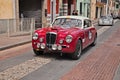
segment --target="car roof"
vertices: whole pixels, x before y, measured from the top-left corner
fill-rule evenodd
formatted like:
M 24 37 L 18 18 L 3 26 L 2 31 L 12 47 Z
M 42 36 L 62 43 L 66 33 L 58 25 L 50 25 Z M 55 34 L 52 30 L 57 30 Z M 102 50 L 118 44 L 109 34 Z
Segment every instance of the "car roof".
M 82 16 L 75 16 L 70 15 L 66 16 L 60 16 L 56 18 L 68 18 L 79 19 L 84 20 L 85 19 L 89 19 L 89 18 Z

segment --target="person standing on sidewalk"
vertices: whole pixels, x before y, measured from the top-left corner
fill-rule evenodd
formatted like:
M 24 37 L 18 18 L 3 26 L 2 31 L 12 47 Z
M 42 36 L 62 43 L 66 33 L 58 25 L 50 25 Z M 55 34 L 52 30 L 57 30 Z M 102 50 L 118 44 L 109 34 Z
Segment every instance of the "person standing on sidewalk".
M 72 15 L 75 15 L 75 10 L 73 10 Z
M 75 13 L 75 15 L 78 15 L 78 10 L 76 10 Z
M 78 15 L 78 10 L 73 10 L 72 16 L 73 15 Z

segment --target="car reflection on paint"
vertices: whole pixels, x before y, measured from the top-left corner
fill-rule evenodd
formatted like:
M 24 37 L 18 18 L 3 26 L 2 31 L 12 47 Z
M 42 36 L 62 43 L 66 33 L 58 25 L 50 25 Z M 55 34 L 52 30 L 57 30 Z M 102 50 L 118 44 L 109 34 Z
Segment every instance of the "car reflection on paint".
M 61 17 L 57 17 L 53 22 L 52 26 L 48 27 L 46 27 L 39 29 L 35 31 L 32 38 L 32 42 L 33 50 L 36 55 L 38 55 L 49 52 L 53 52 L 51 53 L 57 52 L 61 54 L 66 54 L 70 55 L 72 59 L 79 59 L 81 55 L 82 50 L 87 47 L 87 46 L 92 45 L 94 46 L 96 43 L 97 36 L 97 32 L 95 28 L 92 24 L 92 22 L 89 18 L 80 16 L 59 16 Z

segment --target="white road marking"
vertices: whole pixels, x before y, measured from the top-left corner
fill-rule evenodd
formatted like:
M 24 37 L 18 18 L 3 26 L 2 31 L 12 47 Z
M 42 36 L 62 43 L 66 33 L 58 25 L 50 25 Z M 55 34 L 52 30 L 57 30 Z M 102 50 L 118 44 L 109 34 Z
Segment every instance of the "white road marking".
M 36 70 L 46 64 L 50 62 L 52 60 L 50 59 L 43 58 L 39 57 L 37 57 L 31 60 L 25 61 L 25 62 L 15 66 L 11 68 L 9 68 L 2 72 L 0 72 L 0 80 L 18 80 L 22 78 L 32 72 Z

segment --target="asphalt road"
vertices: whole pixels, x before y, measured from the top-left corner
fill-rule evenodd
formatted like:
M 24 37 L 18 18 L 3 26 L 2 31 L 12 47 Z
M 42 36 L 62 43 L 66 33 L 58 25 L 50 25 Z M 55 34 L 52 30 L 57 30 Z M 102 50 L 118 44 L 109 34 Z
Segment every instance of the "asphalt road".
M 18 73 L 19 76 L 17 77 L 20 77 L 15 79 L 26 80 L 59 80 L 61 77 L 62 76 L 70 70 L 76 65 L 86 58 L 89 54 L 92 54 L 92 50 L 93 51 L 98 47 L 106 40 L 108 39 L 108 38 L 117 27 L 116 26 L 120 24 L 120 21 L 117 21 L 114 26 L 96 26 L 96 28 L 98 31 L 98 36 L 97 45 L 94 47 L 89 46 L 87 49 L 83 50 L 81 58 L 78 60 L 72 60 L 67 56 L 62 56 L 62 57 L 57 54 L 47 54 L 40 56 L 35 56 L 32 50 L 31 44 L 28 44 L 14 48 L 2 51 L 0 52 L 3 54 L 0 54 L 0 75 L 6 72 L 11 70 L 15 70 L 16 71 L 17 69 L 14 68 L 18 67 L 19 69 L 19 65 L 20 66 L 28 66 L 30 66 L 25 69 L 31 68 L 27 71 L 26 71 L 24 75 L 20 73 Z M 38 66 L 33 67 L 28 63 L 31 63 L 31 65 L 33 61 L 37 61 L 33 63 Z M 25 71 L 24 68 L 18 70 L 20 72 L 19 70 L 21 70 L 21 73 L 23 69 Z M 41 62 L 42 59 L 46 62 Z M 37 59 L 40 58 L 41 58 L 41 60 L 39 60 Z M 33 60 L 34 59 L 36 60 Z M 46 60 L 47 59 L 49 60 Z M 24 65 L 23 65 L 24 62 Z M 39 64 L 40 63 L 42 64 Z M 7 73 L 6 74 L 7 76 Z

